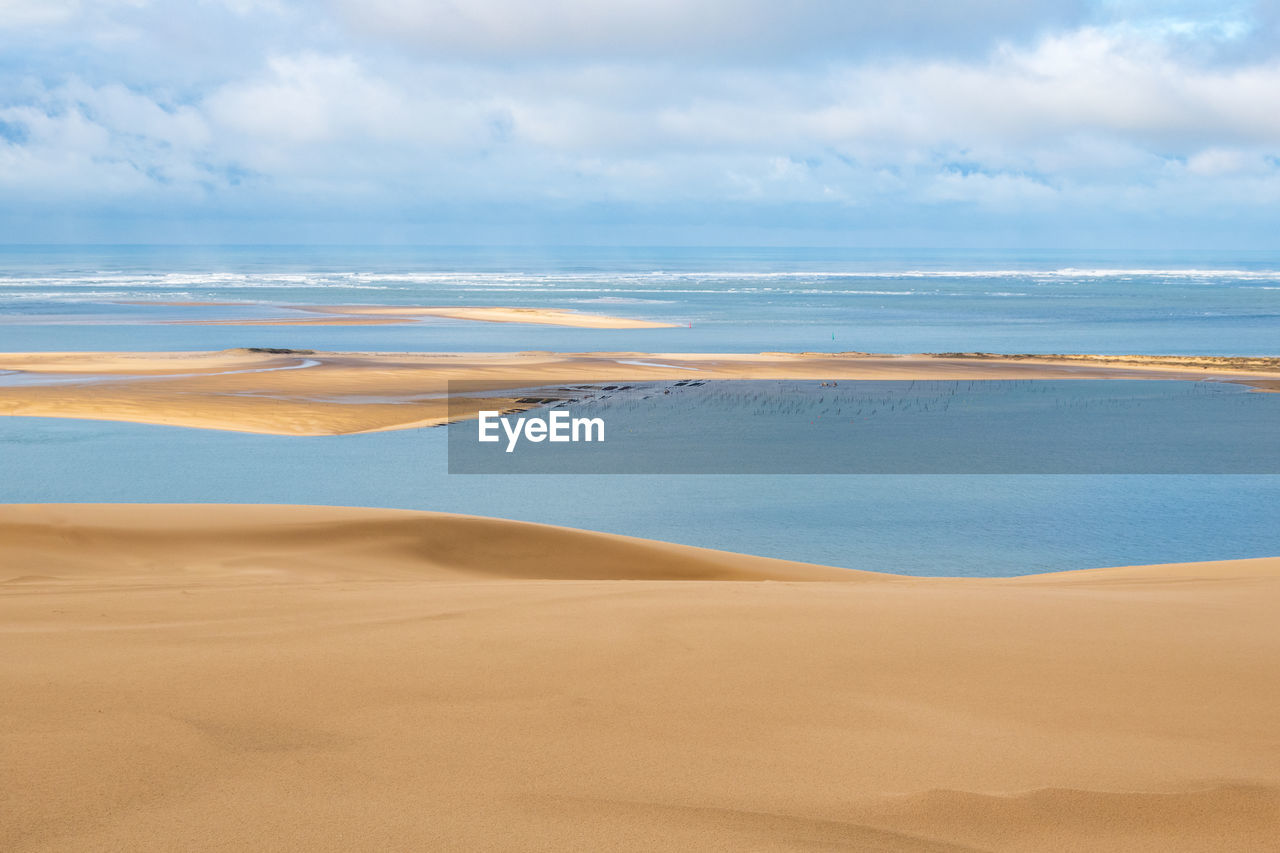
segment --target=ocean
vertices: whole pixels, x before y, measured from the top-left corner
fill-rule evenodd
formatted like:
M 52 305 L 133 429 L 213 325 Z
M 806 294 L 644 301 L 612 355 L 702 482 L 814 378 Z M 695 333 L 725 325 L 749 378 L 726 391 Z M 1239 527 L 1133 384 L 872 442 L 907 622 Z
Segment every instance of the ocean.
M 510 249 L 283 247 L 0 247 L 0 350 L 172 350 L 262 346 L 328 350 L 437 351 L 516 350 L 694 352 L 822 351 L 937 352 L 951 351 L 1275 355 L 1280 344 L 1280 254 L 1064 254 L 1028 252 L 903 252 L 795 249 Z M 262 304 L 321 304 L 553 306 L 675 323 L 677 328 L 627 331 L 484 325 L 439 319 L 412 326 L 364 327 L 224 327 L 163 325 L 163 321 L 193 318 L 197 311 L 156 304 L 171 301 L 223 301 L 249 304 L 218 309 L 222 316 L 250 318 L 267 314 Z

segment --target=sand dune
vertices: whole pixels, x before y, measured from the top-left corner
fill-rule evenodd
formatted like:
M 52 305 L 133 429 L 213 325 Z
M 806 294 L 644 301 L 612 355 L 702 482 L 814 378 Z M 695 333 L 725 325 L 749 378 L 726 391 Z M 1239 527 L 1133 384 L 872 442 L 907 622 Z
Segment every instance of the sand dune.
M 1090 361 L 844 354 L 498 353 L 322 353 L 240 349 L 208 353 L 0 353 L 0 370 L 20 371 L 21 384 L 0 382 L 0 415 L 89 418 L 292 435 L 329 435 L 434 425 L 487 408 L 513 408 L 523 388 L 594 381 L 667 381 L 683 379 L 802 379 L 825 380 L 882 379 L 1215 378 L 1261 385 L 1280 379 L 1280 369 L 1242 368 L 1225 358 L 1214 367 L 1155 361 L 1097 363 Z M 489 398 L 466 396 L 473 391 Z M 452 407 L 446 396 L 452 387 Z
M 1264 850 L 1280 824 L 1279 559 L 1094 570 L 1005 580 L 918 579 L 850 572 L 575 531 L 460 516 L 330 507 L 0 506 L 0 758 L 0 848 L 8 850 L 200 849 L 717 850 Z
M 581 530 L 483 517 L 409 511 L 316 507 L 149 505 L 0 505 L 0 580 L 26 563 L 54 567 L 61 580 L 85 579 L 94 584 L 116 577 L 142 579 L 161 560 L 167 569 L 221 577 L 218 566 L 233 574 L 248 555 L 268 553 L 273 571 L 312 580 L 322 567 L 332 579 L 451 580 L 483 578 L 569 580 L 824 580 L 883 579 L 884 575 L 784 561 Z M 78 547 L 65 547 L 70 536 Z

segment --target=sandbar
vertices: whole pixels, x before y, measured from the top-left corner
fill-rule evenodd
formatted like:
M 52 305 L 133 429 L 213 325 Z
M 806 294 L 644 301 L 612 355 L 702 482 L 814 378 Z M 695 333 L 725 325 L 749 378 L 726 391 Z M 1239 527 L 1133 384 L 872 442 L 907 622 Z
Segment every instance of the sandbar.
M 888 355 L 870 353 L 426 352 L 321 352 L 240 348 L 215 352 L 48 352 L 0 353 L 0 370 L 16 371 L 22 382 L 7 384 L 0 374 L 0 415 L 98 419 L 287 435 L 331 435 L 429 427 L 473 415 L 481 409 L 515 409 L 527 389 L 566 383 L 700 379 L 1224 379 L 1264 388 L 1280 381 L 1280 364 L 1241 367 L 1230 360 L 1189 366 L 1178 360 L 1102 361 L 1023 357 Z
M 379 325 L 413 323 L 425 317 L 433 317 L 489 323 L 510 323 L 594 329 L 634 330 L 639 329 L 672 328 L 677 324 L 583 312 L 571 309 L 490 306 L 311 305 L 281 305 L 271 306 L 318 316 L 290 316 L 257 318 L 224 318 L 176 319 L 162 321 L 172 325 L 223 325 L 246 326 L 299 325 Z M 134 302 L 125 304 L 176 307 L 244 307 L 253 303 L 205 302 Z
M 0 374 L 0 415 L 85 418 L 288 435 L 334 435 L 439 425 L 486 408 L 515 409 L 529 389 L 567 383 L 704 379 L 801 379 L 826 380 L 889 379 L 1213 379 L 1242 382 L 1265 390 L 1280 383 L 1280 359 L 1244 364 L 1234 359 L 1197 359 L 1194 365 L 1176 357 L 1114 356 L 1105 361 L 1094 357 L 830 353 L 705 354 L 622 352 L 562 353 L 328 353 L 261 348 L 203 352 L 139 353 L 0 353 L 0 371 L 16 371 L 17 383 Z

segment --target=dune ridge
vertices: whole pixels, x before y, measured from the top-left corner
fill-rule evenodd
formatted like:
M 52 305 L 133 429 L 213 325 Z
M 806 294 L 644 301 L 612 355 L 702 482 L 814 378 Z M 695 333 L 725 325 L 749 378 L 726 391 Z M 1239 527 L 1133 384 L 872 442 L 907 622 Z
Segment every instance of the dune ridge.
M 0 507 L 0 750 L 7 784 L 0 786 L 0 849 L 30 851 L 128 849 L 842 850 L 1205 851 L 1268 849 L 1280 816 L 1280 631 L 1280 558 L 1096 570 L 1006 579 L 928 579 L 861 573 L 487 518 L 331 507 L 40 505 Z
M 236 570 L 248 554 L 256 554 L 284 579 L 354 577 L 365 580 L 433 580 L 486 579 L 659 581 L 666 580 L 722 580 L 843 581 L 880 578 L 877 574 L 680 545 L 592 531 L 486 517 L 406 510 L 372 510 L 359 508 L 178 504 L 49 505 L 0 505 L 0 584 L 6 581 L 5 574 L 35 563 L 52 568 L 60 579 L 87 578 L 97 583 L 113 577 L 140 578 L 159 565 L 168 573 L 180 568 L 190 577 Z M 108 563 L 102 554 L 116 555 Z

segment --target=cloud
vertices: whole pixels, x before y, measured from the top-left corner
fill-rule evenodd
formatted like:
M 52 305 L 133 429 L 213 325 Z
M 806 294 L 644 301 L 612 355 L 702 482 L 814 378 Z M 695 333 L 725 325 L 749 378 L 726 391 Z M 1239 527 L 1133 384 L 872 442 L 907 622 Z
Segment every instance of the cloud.
M 583 0 L 390 3 L 331 4 L 331 17 L 291 3 L 242 0 L 95 3 L 93 15 L 71 15 L 80 5 L 0 2 L 1 48 L 28 61 L 0 65 L 0 187 L 12 201 L 86 217 L 100 206 L 177 216 L 271 210 L 277 219 L 420 216 L 438 210 L 576 209 L 584 221 L 605 205 L 617 217 L 664 208 L 675 219 L 787 216 L 789 223 L 846 222 L 891 209 L 900 222 L 943 227 L 959 210 L 1052 228 L 1106 208 L 1135 218 L 1218 217 L 1274 221 L 1280 174 L 1280 111 L 1268 108 L 1280 86 L 1280 56 L 1257 45 L 1269 25 L 1268 7 L 1184 5 L 1170 13 L 1159 4 L 955 3 L 931 18 L 920 7 L 826 2 L 587 2 Z
M 276 140 L 292 147 L 327 143 L 339 139 L 375 140 L 400 133 L 410 106 L 390 84 L 369 76 L 352 57 L 306 54 L 289 57 L 269 58 L 264 76 L 232 84 L 214 91 L 201 105 L 214 122 L 225 128 L 247 136 Z
M 664 58 L 674 60 L 729 58 L 756 63 L 781 57 L 823 57 L 885 51 L 968 51 L 984 48 L 994 40 L 1032 36 L 1048 28 L 1083 19 L 1088 4 L 1071 0 L 1030 0 L 1014 4 L 999 0 L 957 0 L 943 4 L 913 0 L 886 3 L 848 2 L 844 0 L 794 0 L 785 4 L 764 0 L 554 0 L 532 3 L 521 0 L 425 0 L 408 4 L 399 0 L 332 0 L 335 13 L 354 30 L 381 39 L 388 39 L 430 56 L 508 61 L 514 58 L 559 61 L 570 59 Z
M 64 0 L 60 3 L 55 0 L 0 0 L 0 27 L 21 28 L 51 24 L 66 20 L 78 11 L 79 3 L 72 0 Z
M 1191 175 L 1205 177 L 1267 175 L 1275 172 L 1274 157 L 1270 158 L 1255 151 L 1220 148 L 1209 148 L 1192 155 L 1186 162 L 1186 171 Z
M 71 21 L 77 18 L 103 12 L 109 13 L 124 8 L 138 8 L 146 6 L 150 0 L 0 0 L 0 28 L 25 29 L 51 26 Z

